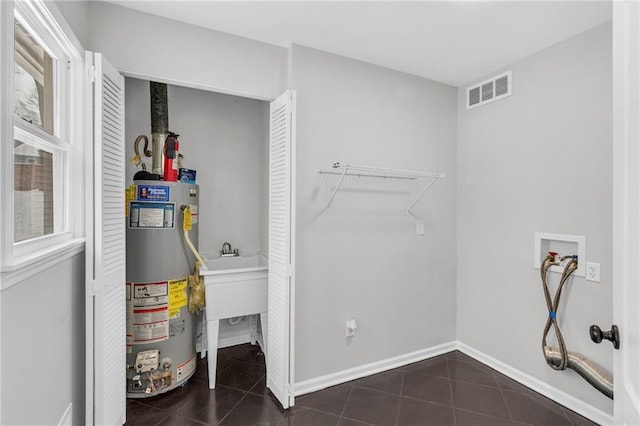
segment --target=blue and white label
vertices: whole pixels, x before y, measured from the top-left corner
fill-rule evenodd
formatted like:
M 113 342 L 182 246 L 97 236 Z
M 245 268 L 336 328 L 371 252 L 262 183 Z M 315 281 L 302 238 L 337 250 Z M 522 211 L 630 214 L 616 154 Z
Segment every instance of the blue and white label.
M 175 203 L 169 203 L 135 202 L 131 201 L 129 209 L 130 213 L 129 218 L 129 228 L 152 228 L 171 229 L 175 227 Z
M 169 201 L 169 192 L 170 188 L 168 186 L 152 185 L 138 185 L 137 195 L 137 199 L 143 201 Z

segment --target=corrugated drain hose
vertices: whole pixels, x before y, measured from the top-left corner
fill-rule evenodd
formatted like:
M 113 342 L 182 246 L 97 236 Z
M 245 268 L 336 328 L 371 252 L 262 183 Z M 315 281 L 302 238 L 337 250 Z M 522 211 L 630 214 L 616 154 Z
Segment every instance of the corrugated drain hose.
M 563 271 L 558 288 L 552 301 L 547 284 L 547 272 L 550 267 L 560 263 L 555 261 L 556 253 L 551 252 L 543 261 L 540 269 L 544 293 L 549 313 L 543 334 L 542 347 L 546 362 L 552 369 L 559 370 L 572 369 L 599 391 L 613 400 L 613 376 L 601 367 L 580 354 L 567 351 L 565 343 L 557 321 L 557 313 L 563 287 L 572 273 L 577 269 L 578 263 L 576 256 L 561 257 L 561 261 L 570 258 Z M 547 337 L 552 325 L 559 344 L 558 348 L 547 345 Z

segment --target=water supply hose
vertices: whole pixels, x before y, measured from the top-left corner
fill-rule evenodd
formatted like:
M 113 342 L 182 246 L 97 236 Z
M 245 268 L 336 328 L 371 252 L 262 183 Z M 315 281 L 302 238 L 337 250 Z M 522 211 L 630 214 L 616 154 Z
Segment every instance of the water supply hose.
M 543 261 L 540 269 L 545 299 L 549 313 L 543 334 L 542 347 L 546 362 L 552 369 L 559 370 L 572 369 L 599 391 L 613 400 L 613 379 L 611 374 L 579 353 L 569 352 L 566 348 L 564 339 L 557 321 L 557 314 L 563 288 L 570 276 L 578 267 L 577 256 L 567 256 L 560 258 L 560 262 L 569 259 L 562 273 L 559 285 L 552 300 L 547 283 L 547 273 L 550 267 L 559 264 L 556 260 L 557 253 L 551 252 Z M 559 347 L 552 347 L 547 344 L 547 338 L 552 326 L 554 329 Z
M 200 268 L 204 268 L 206 271 L 206 263 L 193 244 L 189 236 L 189 232 L 192 227 L 192 219 L 190 207 L 184 204 L 181 208 L 183 212 L 183 230 L 185 242 L 196 258 L 193 274 L 189 275 L 188 280 L 188 285 L 190 289 L 189 300 L 189 311 L 192 313 L 199 313 L 205 307 L 205 290 L 204 279 L 199 273 Z
M 186 205 L 182 205 L 181 209 L 183 212 L 183 226 L 184 238 L 187 245 L 196 258 L 197 262 L 201 264 L 200 266 L 204 267 L 206 270 L 206 263 L 193 244 L 189 236 L 189 232 L 192 226 L 192 217 L 190 207 Z
M 187 245 L 192 252 L 196 258 L 197 262 L 201 264 L 199 265 L 205 269 L 206 269 L 206 263 L 197 250 L 194 246 L 190 239 L 188 231 L 184 230 L 184 238 Z
M 557 321 L 557 312 L 563 288 L 569 277 L 577 267 L 577 260 L 573 258 L 567 263 L 561 277 L 560 283 L 552 301 L 550 292 L 546 283 L 548 268 L 559 263 L 555 261 L 556 253 L 550 253 L 543 262 L 541 269 L 541 275 L 543 283 L 543 287 L 545 298 L 549 312 L 548 318 L 544 328 L 542 345 L 543 349 L 548 346 L 546 340 L 552 326 L 553 326 L 559 346 L 560 357 L 559 362 L 554 359 L 547 359 L 547 361 L 552 368 L 558 370 L 563 370 L 567 368 L 568 364 L 568 358 L 567 351 L 563 336 Z

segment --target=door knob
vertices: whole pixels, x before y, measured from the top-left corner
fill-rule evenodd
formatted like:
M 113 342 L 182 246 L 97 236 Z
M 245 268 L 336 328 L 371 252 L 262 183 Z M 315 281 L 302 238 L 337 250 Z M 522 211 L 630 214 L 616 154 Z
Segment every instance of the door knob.
M 589 330 L 591 339 L 593 342 L 598 343 L 602 342 L 603 339 L 608 340 L 612 342 L 615 349 L 619 349 L 620 345 L 620 341 L 619 330 L 616 325 L 612 325 L 610 331 L 602 331 L 600 327 L 596 325 L 591 325 Z

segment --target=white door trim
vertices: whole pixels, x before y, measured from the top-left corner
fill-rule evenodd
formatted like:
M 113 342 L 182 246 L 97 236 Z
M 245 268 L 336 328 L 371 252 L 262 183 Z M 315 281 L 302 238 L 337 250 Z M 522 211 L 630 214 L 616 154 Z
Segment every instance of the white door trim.
M 640 316 L 638 309 L 640 300 L 640 122 L 640 4 L 634 1 L 621 1 L 613 3 L 613 305 L 613 322 L 620 327 L 620 349 L 614 352 L 614 414 L 615 424 L 626 425 L 640 425 L 640 368 L 637 363 L 640 358 Z

